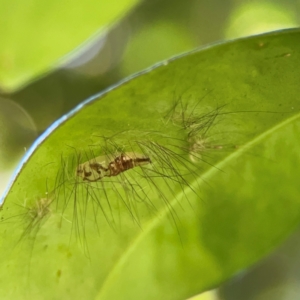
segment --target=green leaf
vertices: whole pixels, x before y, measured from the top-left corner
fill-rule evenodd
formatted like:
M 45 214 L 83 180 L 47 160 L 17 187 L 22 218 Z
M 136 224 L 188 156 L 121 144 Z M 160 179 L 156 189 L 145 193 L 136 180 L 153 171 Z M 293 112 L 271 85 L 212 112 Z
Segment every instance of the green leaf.
M 271 251 L 296 227 L 300 220 L 298 178 L 300 135 L 299 69 L 300 30 L 288 30 L 248 38 L 218 45 L 171 60 L 121 84 L 87 102 L 52 126 L 28 154 L 6 197 L 1 216 L 0 236 L 1 240 L 0 293 L 2 298 L 25 299 L 34 297 L 48 299 L 183 299 L 213 287 L 257 261 Z M 95 180 L 100 161 L 105 169 L 121 153 L 132 155 L 149 157 L 152 162 L 94 182 L 84 181 L 76 173 L 86 167 L 86 177 Z M 94 170 L 85 163 L 91 158 Z
M 125 0 L 103 1 L 101 2 L 93 0 L 83 1 L 53 1 L 49 2 L 45 1 L 32 1 L 28 6 L 28 1 L 20 0 L 14 0 L 12 1 L 2 1 L 0 7 L 0 34 L 1 38 L 0 53 L 0 87 L 4 90 L 14 90 L 25 84 L 29 81 L 53 68 L 63 56 L 68 54 L 81 44 L 97 34 L 102 32 L 119 17 L 123 15 L 139 1 L 137 0 Z

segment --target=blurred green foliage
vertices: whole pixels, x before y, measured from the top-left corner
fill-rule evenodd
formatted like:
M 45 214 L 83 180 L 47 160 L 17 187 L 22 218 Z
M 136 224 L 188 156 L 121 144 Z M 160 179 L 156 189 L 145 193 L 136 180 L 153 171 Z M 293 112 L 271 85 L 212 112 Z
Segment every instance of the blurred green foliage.
M 132 7 L 139 0 L 97 1 L 93 0 L 79 1 L 54 0 L 50 2 L 44 1 L 34 1 L 14 0 L 12 1 L 1 1 L 0 6 L 0 34 L 1 38 L 0 49 L 0 88 L 4 90 L 15 90 L 29 81 L 57 66 L 62 57 L 68 54 L 97 33 L 107 30 L 108 26 Z

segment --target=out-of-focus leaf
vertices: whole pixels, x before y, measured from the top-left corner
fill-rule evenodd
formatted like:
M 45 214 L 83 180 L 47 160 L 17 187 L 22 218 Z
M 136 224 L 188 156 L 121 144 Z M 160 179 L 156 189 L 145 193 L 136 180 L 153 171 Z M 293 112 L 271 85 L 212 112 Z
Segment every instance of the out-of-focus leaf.
M 185 28 L 173 22 L 161 21 L 160 19 L 153 24 L 151 23 L 141 29 L 131 40 L 125 53 L 121 67 L 122 73 L 126 75 L 132 74 L 158 62 L 174 55 L 174 53 L 179 53 L 193 49 L 196 45 L 191 33 Z
M 62 57 L 70 53 L 74 49 L 97 33 L 102 32 L 118 18 L 123 15 L 139 1 L 137 0 L 117 0 L 99 2 L 94 0 L 80 1 L 35 1 L 14 0 L 12 1 L 2 1 L 0 5 L 0 34 L 1 38 L 0 49 L 0 87 L 4 90 L 13 90 L 25 84 L 29 81 L 51 69 L 55 66 Z

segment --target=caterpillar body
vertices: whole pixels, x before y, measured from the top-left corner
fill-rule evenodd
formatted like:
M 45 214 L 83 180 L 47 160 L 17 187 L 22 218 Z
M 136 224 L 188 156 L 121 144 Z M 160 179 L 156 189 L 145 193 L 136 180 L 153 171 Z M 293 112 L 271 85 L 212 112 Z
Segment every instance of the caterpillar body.
M 92 182 L 100 180 L 104 177 L 116 176 L 123 172 L 124 172 L 135 167 L 151 163 L 151 159 L 141 154 L 133 152 L 126 152 L 116 155 L 118 156 L 107 155 L 109 156 L 99 156 L 79 165 L 76 170 L 76 175 L 83 178 L 83 180 Z

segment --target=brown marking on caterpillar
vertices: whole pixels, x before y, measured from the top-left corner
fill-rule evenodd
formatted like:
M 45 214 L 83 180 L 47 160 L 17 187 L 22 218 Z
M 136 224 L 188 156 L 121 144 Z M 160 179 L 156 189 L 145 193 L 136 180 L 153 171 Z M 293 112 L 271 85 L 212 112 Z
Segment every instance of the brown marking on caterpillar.
M 133 152 L 126 152 L 117 155 L 117 156 L 110 155 L 104 156 L 98 156 L 93 159 L 79 165 L 76 170 L 76 176 L 82 177 L 84 181 L 85 180 L 92 182 L 98 181 L 105 177 L 117 176 L 121 173 L 131 169 L 138 166 L 149 164 L 151 163 L 151 159 L 141 154 Z

